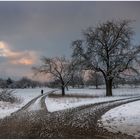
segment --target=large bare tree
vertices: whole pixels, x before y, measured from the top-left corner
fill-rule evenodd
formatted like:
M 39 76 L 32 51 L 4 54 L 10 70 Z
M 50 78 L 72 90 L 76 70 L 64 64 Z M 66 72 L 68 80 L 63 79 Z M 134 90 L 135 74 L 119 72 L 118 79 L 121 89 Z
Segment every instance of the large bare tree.
M 33 70 L 38 73 L 49 74 L 51 74 L 52 78 L 53 78 L 58 81 L 60 81 L 60 85 L 62 90 L 62 96 L 66 95 L 65 94 L 65 89 L 70 81 L 74 72 L 74 62 L 72 62 L 69 60 L 68 60 L 64 57 L 59 57 L 51 58 L 43 57 L 42 60 L 43 64 L 39 67 L 33 67 Z
M 93 70 L 102 73 L 104 77 L 106 85 L 106 96 L 112 96 L 112 84 L 115 77 L 116 77 L 125 70 L 129 68 L 132 68 L 132 63 L 137 57 L 140 51 L 140 47 L 138 46 L 133 46 L 131 41 L 134 33 L 132 28 L 130 26 L 131 21 L 129 20 L 121 20 L 119 21 L 108 21 L 102 24 L 100 24 L 95 28 L 91 27 L 84 31 L 84 38 L 81 40 L 77 40 L 72 43 L 73 47 L 73 58 L 79 62 L 85 68 Z

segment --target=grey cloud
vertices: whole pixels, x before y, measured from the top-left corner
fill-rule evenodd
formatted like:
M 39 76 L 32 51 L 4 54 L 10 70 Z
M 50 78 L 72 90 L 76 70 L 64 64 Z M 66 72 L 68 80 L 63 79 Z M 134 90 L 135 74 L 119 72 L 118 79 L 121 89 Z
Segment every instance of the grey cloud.
M 140 27 L 139 29 L 140 21 L 140 15 L 139 17 L 140 9 L 140 2 L 95 2 L 97 1 L 89 2 L 51 2 L 0 2 L 0 40 L 6 42 L 10 45 L 13 50 L 18 51 L 36 51 L 39 58 L 43 55 L 50 57 L 55 56 L 64 55 L 68 57 L 71 55 L 70 45 L 73 40 L 81 37 L 81 31 L 89 26 L 96 26 L 97 23 L 105 21 L 109 19 L 118 19 L 125 18 L 134 19 L 137 21 L 133 25 L 136 32 L 136 37 L 135 42 L 140 43 L 139 39 L 140 33 Z M 25 72 L 29 68 L 24 67 Z M 0 58 L 0 62 L 5 61 Z

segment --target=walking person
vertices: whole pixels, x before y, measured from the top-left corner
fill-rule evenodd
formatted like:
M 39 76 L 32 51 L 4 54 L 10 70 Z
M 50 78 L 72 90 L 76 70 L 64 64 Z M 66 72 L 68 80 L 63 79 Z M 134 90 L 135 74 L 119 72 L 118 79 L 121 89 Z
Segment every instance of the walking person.
M 41 95 L 43 95 L 43 88 L 41 91 Z

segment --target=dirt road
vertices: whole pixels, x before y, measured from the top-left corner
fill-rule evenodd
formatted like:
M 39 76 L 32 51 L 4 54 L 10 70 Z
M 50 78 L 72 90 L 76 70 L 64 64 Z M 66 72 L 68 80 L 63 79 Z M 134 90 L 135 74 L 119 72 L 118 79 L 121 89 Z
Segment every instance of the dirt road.
M 45 103 L 45 99 L 48 94 L 49 93 L 47 93 L 42 96 L 41 95 L 35 98 L 18 111 L 14 113 L 10 116 L 0 120 L 0 138 L 54 138 L 133 138 L 132 136 L 124 135 L 120 133 L 116 134 L 111 133 L 101 127 L 98 126 L 97 122 L 101 117 L 104 113 L 111 109 L 120 105 L 135 101 L 140 100 L 140 97 L 132 97 L 127 99 L 123 99 L 119 100 L 106 102 L 102 103 L 98 103 L 93 105 L 87 105 L 71 109 L 64 110 L 51 113 L 47 110 Z M 55 91 L 53 91 L 48 92 L 51 93 Z M 39 108 L 36 107 L 39 106 Z

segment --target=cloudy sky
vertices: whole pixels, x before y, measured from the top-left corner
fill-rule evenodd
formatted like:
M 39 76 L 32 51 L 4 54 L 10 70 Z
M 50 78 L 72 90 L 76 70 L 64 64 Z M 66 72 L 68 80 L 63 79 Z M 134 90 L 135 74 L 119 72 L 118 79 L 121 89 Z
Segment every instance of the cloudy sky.
M 134 41 L 138 44 L 140 44 L 140 2 L 0 2 L 0 78 L 6 78 L 9 76 L 13 78 L 19 78 L 23 76 L 27 76 L 31 77 L 32 75 L 31 67 L 38 64 L 41 57 L 44 56 L 50 57 L 59 56 L 65 56 L 70 57 L 72 51 L 70 47 L 72 41 L 81 37 L 82 30 L 90 26 L 96 26 L 97 23 L 105 21 L 111 19 L 131 19 L 137 21 L 132 25 L 136 33 Z

